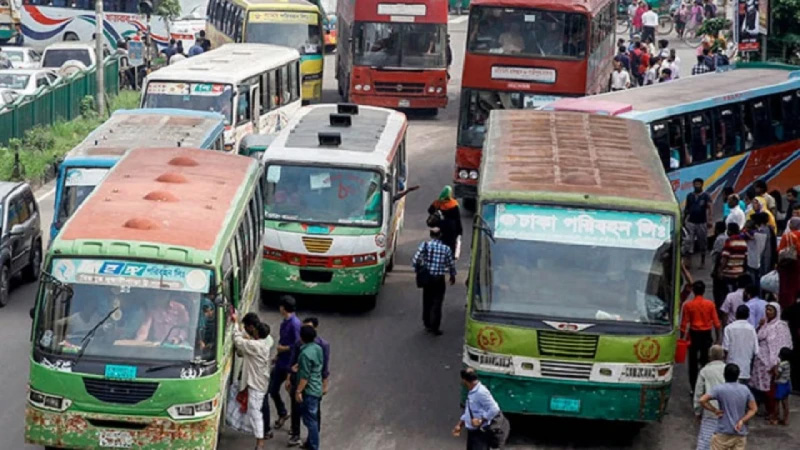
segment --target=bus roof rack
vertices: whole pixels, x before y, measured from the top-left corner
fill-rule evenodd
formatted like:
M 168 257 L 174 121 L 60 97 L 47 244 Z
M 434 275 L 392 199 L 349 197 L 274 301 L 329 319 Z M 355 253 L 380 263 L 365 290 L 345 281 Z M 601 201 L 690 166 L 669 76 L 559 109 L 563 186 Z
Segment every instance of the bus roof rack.
M 338 147 L 342 142 L 341 134 L 337 132 L 319 132 L 318 134 L 319 146 L 334 146 Z
M 329 115 L 330 119 L 330 126 L 335 127 L 348 127 L 352 126 L 352 116 L 349 114 L 332 113 Z
M 349 103 L 338 103 L 337 106 L 337 113 L 342 114 L 357 115 L 359 112 L 359 108 L 357 104 Z

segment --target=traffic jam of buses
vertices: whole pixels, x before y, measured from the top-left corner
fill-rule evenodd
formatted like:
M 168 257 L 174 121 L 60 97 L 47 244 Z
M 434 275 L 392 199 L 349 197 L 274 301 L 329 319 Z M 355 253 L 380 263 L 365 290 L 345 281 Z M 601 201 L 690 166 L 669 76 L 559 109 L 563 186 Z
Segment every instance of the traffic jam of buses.
M 134 0 L 0 0 L 0 337 L 1 400 L 0 449 L 238 449 L 242 448 L 423 449 L 565 448 L 704 449 L 791 449 L 800 439 L 792 418 L 800 390 L 800 168 L 800 52 L 783 44 L 782 60 L 771 58 L 769 38 L 781 30 L 758 1 L 673 0 Z

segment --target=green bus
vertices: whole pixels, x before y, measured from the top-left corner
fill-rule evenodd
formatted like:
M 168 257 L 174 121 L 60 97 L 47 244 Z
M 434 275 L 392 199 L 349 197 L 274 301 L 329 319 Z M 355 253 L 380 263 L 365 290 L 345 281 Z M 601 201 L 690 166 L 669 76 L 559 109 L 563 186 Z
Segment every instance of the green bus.
M 491 112 L 484 148 L 473 237 L 463 364 L 476 370 L 504 412 L 643 422 L 657 420 L 664 414 L 670 394 L 679 312 L 679 208 L 644 124 L 614 117 L 568 112 L 497 110 Z
M 25 423 L 25 441 L 51 448 L 84 448 L 215 449 L 234 363 L 231 311 L 246 312 L 258 304 L 261 258 L 260 244 L 264 231 L 263 182 L 261 165 L 252 158 L 188 148 L 134 149 L 124 156 L 72 217 L 52 243 L 44 261 L 44 272 L 36 299 Z

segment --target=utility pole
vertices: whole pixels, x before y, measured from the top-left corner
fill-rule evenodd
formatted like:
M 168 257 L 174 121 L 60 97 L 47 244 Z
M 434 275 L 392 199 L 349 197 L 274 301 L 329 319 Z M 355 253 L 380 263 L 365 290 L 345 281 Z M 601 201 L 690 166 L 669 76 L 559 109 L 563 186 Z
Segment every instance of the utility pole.
M 96 101 L 97 110 L 101 117 L 105 114 L 105 105 L 104 70 L 104 29 L 103 27 L 104 21 L 103 0 L 95 0 L 96 23 L 95 42 L 96 64 L 96 84 L 97 86 Z

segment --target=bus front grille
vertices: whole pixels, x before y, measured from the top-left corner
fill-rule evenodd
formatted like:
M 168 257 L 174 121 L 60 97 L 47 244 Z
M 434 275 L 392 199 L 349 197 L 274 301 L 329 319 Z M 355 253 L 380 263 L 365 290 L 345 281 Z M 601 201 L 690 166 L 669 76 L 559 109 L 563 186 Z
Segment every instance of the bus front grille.
M 382 93 L 405 94 L 420 94 L 424 93 L 425 83 L 406 83 L 384 82 L 375 82 L 375 88 L 376 92 Z
M 539 330 L 537 334 L 538 349 L 541 356 L 567 357 L 574 358 L 584 358 L 591 359 L 595 357 L 598 341 L 597 336 L 568 333 L 555 332 Z
M 541 376 L 548 378 L 555 378 L 579 380 L 589 380 L 591 375 L 593 364 L 591 363 L 579 363 L 560 361 L 552 361 L 542 360 L 540 365 L 541 369 Z
M 302 237 L 302 241 L 307 251 L 314 253 L 325 253 L 329 250 L 332 245 L 333 239 L 327 238 Z
M 114 381 L 101 379 L 85 378 L 83 380 L 87 392 L 98 400 L 109 403 L 126 404 L 135 404 L 151 398 L 160 384 L 153 382 L 142 382 Z

